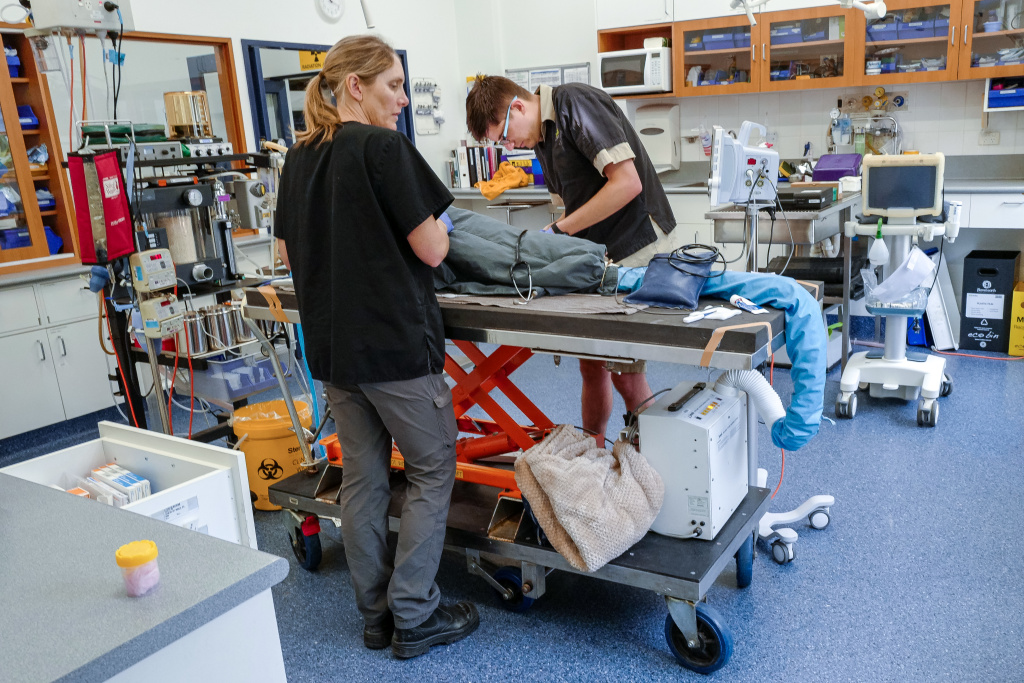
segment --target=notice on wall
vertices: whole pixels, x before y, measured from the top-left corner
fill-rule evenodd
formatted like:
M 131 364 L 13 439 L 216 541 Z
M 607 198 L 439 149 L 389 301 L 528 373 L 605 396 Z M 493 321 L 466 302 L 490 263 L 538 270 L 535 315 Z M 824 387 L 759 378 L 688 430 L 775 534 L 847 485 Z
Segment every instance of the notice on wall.
M 519 69 L 510 69 L 505 71 L 505 76 L 520 86 L 532 92 L 536 90 L 538 86 L 542 84 L 554 87 L 567 83 L 590 83 L 590 63 L 575 64 Z
M 528 90 L 533 91 L 541 85 L 547 85 L 551 87 L 555 87 L 562 84 L 561 79 L 561 69 L 557 68 L 551 68 L 547 69 L 537 69 L 529 71 L 529 85 Z

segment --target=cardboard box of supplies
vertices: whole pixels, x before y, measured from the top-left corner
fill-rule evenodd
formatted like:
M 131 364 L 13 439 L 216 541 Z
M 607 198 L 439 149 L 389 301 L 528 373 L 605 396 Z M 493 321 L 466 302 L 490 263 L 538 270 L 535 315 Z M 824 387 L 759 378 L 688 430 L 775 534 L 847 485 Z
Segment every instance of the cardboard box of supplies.
M 1010 312 L 1020 257 L 1020 251 L 982 251 L 976 250 L 969 253 L 964 260 L 962 294 L 962 314 L 960 348 L 993 352 L 1007 353 L 1009 348 L 1010 324 Z
M 1010 314 L 1010 327 L 1009 346 L 1008 353 L 1012 356 L 1024 356 L 1024 281 L 1018 283 L 1014 289 Z

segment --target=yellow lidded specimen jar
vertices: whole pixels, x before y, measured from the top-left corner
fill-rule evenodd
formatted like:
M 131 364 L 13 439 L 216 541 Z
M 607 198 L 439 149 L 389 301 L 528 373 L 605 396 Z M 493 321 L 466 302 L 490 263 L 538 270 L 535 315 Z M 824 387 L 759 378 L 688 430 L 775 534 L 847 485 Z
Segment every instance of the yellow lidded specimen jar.
M 123 545 L 115 553 L 116 562 L 121 569 L 128 595 L 132 597 L 139 597 L 148 593 L 159 583 L 160 577 L 157 561 L 158 551 L 157 545 L 152 540 L 140 540 Z

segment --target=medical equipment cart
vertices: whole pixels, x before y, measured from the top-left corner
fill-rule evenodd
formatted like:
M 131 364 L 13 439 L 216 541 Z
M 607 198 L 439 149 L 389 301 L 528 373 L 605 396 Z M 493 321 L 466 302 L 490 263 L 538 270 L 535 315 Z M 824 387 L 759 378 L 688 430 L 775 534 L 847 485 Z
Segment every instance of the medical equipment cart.
M 639 312 L 631 314 L 573 314 L 455 303 L 440 299 L 446 334 L 467 356 L 475 368 L 467 372 L 448 357 L 445 370 L 457 381 L 452 393 L 461 432 L 476 427 L 484 434 L 497 423 L 522 448 L 535 443 L 528 431 L 517 427 L 488 394 L 498 388 L 534 423 L 533 427 L 549 427 L 553 424 L 509 381 L 509 374 L 535 352 L 592 358 L 653 360 L 724 369 L 752 369 L 761 366 L 784 341 L 784 312 L 771 308 L 752 325 L 744 317 L 728 321 L 705 320 L 683 325 L 681 317 Z M 743 588 L 751 582 L 754 545 L 760 519 L 769 506 L 769 490 L 757 486 L 757 418 L 752 401 L 747 403 L 748 492 L 737 511 L 713 541 L 671 538 L 650 532 L 633 547 L 597 571 L 586 574 L 604 580 L 652 590 L 664 596 L 669 611 L 664 632 L 671 650 L 681 665 L 704 674 L 725 665 L 732 651 L 732 637 L 721 617 L 702 600 L 720 573 L 735 557 L 737 582 Z M 538 527 L 530 522 L 528 511 L 509 526 L 499 512 L 497 489 L 464 481 L 458 472 L 447 524 L 446 546 L 466 555 L 468 570 L 489 582 L 510 609 L 524 611 L 545 592 L 545 576 L 553 569 L 576 572 L 559 553 L 539 540 Z M 282 480 L 269 489 L 270 501 L 296 513 L 293 545 L 302 566 L 313 570 L 320 559 L 317 517 L 336 517 L 343 469 L 321 462 L 318 467 Z M 294 293 L 286 289 L 246 289 L 243 313 L 247 318 L 299 323 Z M 392 498 L 389 514 L 392 533 L 400 527 L 405 480 L 401 471 L 392 475 Z M 480 405 L 496 423 L 460 417 L 468 405 Z M 500 345 L 488 355 L 475 346 L 476 342 Z

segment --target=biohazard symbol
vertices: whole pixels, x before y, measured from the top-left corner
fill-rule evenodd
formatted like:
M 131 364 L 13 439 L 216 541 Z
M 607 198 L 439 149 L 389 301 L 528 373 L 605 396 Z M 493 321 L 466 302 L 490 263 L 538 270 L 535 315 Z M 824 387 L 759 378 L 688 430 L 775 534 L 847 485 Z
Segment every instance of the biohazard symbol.
M 265 458 L 262 462 L 257 471 L 260 478 L 266 480 L 275 480 L 280 478 L 283 473 L 283 469 L 275 459 L 271 458 Z

